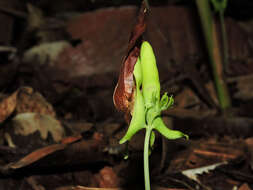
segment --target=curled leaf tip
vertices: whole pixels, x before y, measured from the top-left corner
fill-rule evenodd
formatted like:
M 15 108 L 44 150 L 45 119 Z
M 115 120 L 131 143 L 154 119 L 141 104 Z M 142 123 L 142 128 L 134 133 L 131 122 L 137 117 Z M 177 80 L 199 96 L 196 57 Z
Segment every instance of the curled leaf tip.
M 174 130 L 170 130 L 172 129 L 167 128 L 163 121 L 161 117 L 159 117 L 155 119 L 153 123 L 154 127 L 155 131 L 156 130 L 168 139 L 171 140 L 181 138 L 183 137 L 187 139 L 187 140 L 189 139 L 188 135 L 185 134 L 180 131 Z
M 189 140 L 189 136 L 185 134 L 184 133 L 184 138 L 187 140 Z
M 122 138 L 119 142 L 119 144 L 123 144 L 129 139 L 123 138 Z

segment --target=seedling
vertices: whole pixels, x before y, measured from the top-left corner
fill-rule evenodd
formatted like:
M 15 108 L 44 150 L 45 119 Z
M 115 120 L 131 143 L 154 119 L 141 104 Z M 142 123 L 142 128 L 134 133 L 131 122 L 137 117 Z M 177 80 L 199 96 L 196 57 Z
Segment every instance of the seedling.
M 172 96 L 169 97 L 166 92 L 160 100 L 160 86 L 159 75 L 156 63 L 155 55 L 151 46 L 147 41 L 142 42 L 139 55 L 134 66 L 133 73 L 135 84 L 133 96 L 133 107 L 130 113 L 132 117 L 130 123 L 129 127 L 124 137 L 120 140 L 120 144 L 124 143 L 131 140 L 132 136 L 142 129 L 144 128 L 146 131 L 144 145 L 144 168 L 145 186 L 145 190 L 150 190 L 149 162 L 149 156 L 151 149 L 154 144 L 155 136 L 154 129 L 160 133 L 168 139 L 175 139 L 179 138 L 184 137 L 188 140 L 188 136 L 180 131 L 172 130 L 166 127 L 161 117 L 161 112 L 167 109 L 172 106 L 174 101 Z

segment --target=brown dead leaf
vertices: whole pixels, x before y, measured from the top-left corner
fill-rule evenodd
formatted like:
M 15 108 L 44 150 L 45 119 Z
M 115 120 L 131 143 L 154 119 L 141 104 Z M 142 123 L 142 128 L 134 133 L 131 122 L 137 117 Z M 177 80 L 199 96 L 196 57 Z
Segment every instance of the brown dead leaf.
M 42 114 L 49 115 L 53 117 L 57 116 L 51 104 L 49 104 L 43 96 L 39 93 L 33 90 L 32 88 L 28 87 L 23 87 L 18 90 L 17 99 L 16 113 L 21 113 L 32 112 Z
M 51 115 L 49 116 L 55 117 L 55 113 L 52 106 L 37 92 L 34 92 L 33 88 L 27 87 L 21 87 L 12 94 L 6 98 L 3 99 L 0 103 L 0 122 L 2 122 L 5 120 L 15 111 L 18 113 L 31 112 L 35 112 L 37 113 Z
M 252 95 L 253 87 L 253 75 L 245 75 L 247 76 L 242 76 L 231 78 L 229 80 L 230 83 L 236 83 L 236 86 L 237 90 L 235 94 L 234 95 L 235 98 L 243 100 L 249 100 L 253 98 L 253 93 Z
M 247 183 L 244 183 L 243 186 L 242 184 L 238 190 L 251 190 L 251 189 Z
M 23 137 L 28 136 L 36 132 L 37 131 L 39 131 L 40 135 L 41 138 L 45 140 L 48 138 L 49 133 L 50 133 L 54 141 L 55 142 L 59 142 L 65 135 L 65 131 L 60 122 L 54 118 L 49 115 L 45 115 L 36 113 L 21 113 L 23 114 L 19 114 L 12 120 L 14 133 L 16 135 L 25 136 Z
M 139 54 L 140 47 L 140 43 L 142 40 L 142 36 L 146 29 L 146 25 L 147 9 L 145 2 L 143 1 L 137 20 L 137 22 L 134 27 L 132 31 L 128 45 L 126 56 L 124 57 L 120 71 L 119 79 L 114 91 L 113 97 L 113 101 L 116 108 L 120 111 L 124 113 L 125 113 L 125 118 L 127 122 L 130 122 L 130 115 L 131 105 L 133 101 L 132 98 L 133 93 L 135 84 L 134 83 L 133 72 L 135 64 L 137 61 Z
M 134 27 L 131 33 L 130 39 L 128 45 L 127 54 L 130 53 L 131 49 L 136 46 L 136 42 L 137 44 L 139 39 L 140 40 L 143 34 L 146 30 L 147 22 L 146 24 L 147 20 L 148 9 L 145 1 L 142 1 L 142 3 L 141 7 L 139 11 L 139 14 L 137 18 L 137 22 Z
M 79 134 L 79 135 L 68 137 L 66 137 L 61 140 L 61 144 L 69 144 L 77 141 L 82 139 L 82 135 Z
M 5 120 L 12 114 L 16 107 L 17 101 L 17 94 L 18 92 L 17 91 L 15 92 L 10 96 L 6 98 L 0 102 L 0 122 L 3 122 Z
M 129 112 L 131 104 L 131 100 L 135 84 L 134 83 L 133 72 L 135 64 L 137 61 L 139 54 L 139 49 L 137 48 L 135 48 L 129 55 L 125 61 L 124 62 L 122 67 L 121 67 L 119 79 L 117 85 L 116 85 L 113 97 L 115 107 L 120 111 L 121 111 L 124 113 L 125 113 Z
M 108 161 L 111 159 L 109 154 L 107 157 L 103 151 L 105 147 L 104 140 L 102 141 L 93 136 L 91 139 L 81 140 L 81 136 L 79 137 L 68 137 L 71 141 L 65 141 L 64 144 L 55 144 L 40 148 L 34 151 L 19 159 L 15 158 L 16 161 L 11 162 L 5 165 L 0 168 L 0 174 L 11 174 L 17 170 L 21 169 L 28 166 L 34 169 L 39 170 L 42 168 L 67 167 L 75 165 L 89 164 L 93 164 L 97 162 Z M 100 136 L 99 134 L 95 136 Z M 32 164 L 36 163 L 36 165 Z
M 115 188 L 119 186 L 119 181 L 118 177 L 111 167 L 105 167 L 101 170 L 100 170 L 99 174 L 96 174 L 95 176 L 95 180 L 98 184 L 100 188 Z
M 66 144 L 54 144 L 40 149 L 35 151 L 30 154 L 26 156 L 20 160 L 14 163 L 8 164 L 10 165 L 5 166 L 5 169 L 18 169 L 29 165 L 37 161 L 46 156 L 55 152 L 56 151 L 64 149 L 66 146 Z

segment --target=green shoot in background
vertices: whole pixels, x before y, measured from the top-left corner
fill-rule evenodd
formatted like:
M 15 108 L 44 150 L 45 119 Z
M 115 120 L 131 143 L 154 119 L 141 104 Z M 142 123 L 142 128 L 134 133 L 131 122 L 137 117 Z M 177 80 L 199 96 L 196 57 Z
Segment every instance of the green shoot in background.
M 231 107 L 231 102 L 230 97 L 225 81 L 223 77 L 223 66 L 221 57 L 220 52 L 217 33 L 216 31 L 215 24 L 210 7 L 209 2 L 210 4 L 209 0 L 196 0 L 196 3 L 200 18 L 201 24 L 203 31 L 207 49 L 208 54 L 210 63 L 211 64 L 214 81 L 219 101 L 221 109 L 224 110 L 227 108 Z M 212 2 L 216 2 L 216 4 L 214 4 L 216 8 L 215 9 L 221 10 L 217 3 L 217 0 Z M 226 2 L 224 1 L 225 2 L 220 5 L 222 7 L 226 6 Z
M 227 0 L 211 0 L 212 3 L 215 11 L 216 12 L 219 14 L 219 18 L 221 27 L 222 43 L 223 49 L 223 62 L 225 71 L 228 70 L 228 44 L 227 40 L 226 29 L 224 19 L 224 13 L 227 6 Z
M 151 147 L 153 146 L 155 139 L 155 134 L 152 130 L 156 130 L 168 139 L 175 139 L 179 138 L 184 137 L 188 140 L 188 136 L 179 131 L 168 129 L 161 118 L 161 112 L 167 109 L 172 106 L 174 101 L 171 95 L 169 98 L 166 92 L 160 100 L 160 86 L 159 75 L 156 63 L 155 55 L 151 46 L 146 40 L 141 44 L 140 55 L 135 65 L 134 70 L 135 85 L 134 100 L 134 105 L 132 113 L 131 112 L 132 118 L 128 130 L 124 137 L 120 140 L 120 144 L 124 143 L 130 140 L 135 133 L 144 128 L 146 129 L 146 132 L 144 144 L 144 168 L 145 186 L 145 190 L 150 190 L 149 162 L 149 156 L 151 152 Z

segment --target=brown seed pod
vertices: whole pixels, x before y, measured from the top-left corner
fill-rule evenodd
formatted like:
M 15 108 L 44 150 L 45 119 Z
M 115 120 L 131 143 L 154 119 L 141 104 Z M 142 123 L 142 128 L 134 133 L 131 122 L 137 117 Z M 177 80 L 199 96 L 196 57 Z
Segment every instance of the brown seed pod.
M 133 97 L 135 86 L 134 78 L 133 73 L 134 67 L 139 55 L 139 49 L 135 48 L 129 55 L 125 61 L 121 68 L 119 77 L 118 82 L 115 88 L 113 98 L 114 104 L 117 110 L 125 113 L 125 118 L 127 121 L 130 120 L 129 115 L 130 117 L 131 107 L 131 101 L 133 101 Z
M 142 41 L 142 36 L 146 29 L 146 23 L 147 7 L 144 1 L 143 2 L 137 18 L 137 21 L 131 33 L 130 39 L 128 44 L 127 53 L 123 60 L 122 65 L 120 71 L 118 82 L 115 88 L 113 96 L 113 101 L 115 106 L 117 110 L 122 112 L 125 113 L 125 118 L 128 123 L 130 122 L 131 116 L 130 114 L 132 105 L 134 101 L 134 97 L 133 96 L 135 87 L 135 83 L 133 73 L 134 68 L 135 64 L 136 63 L 139 56 L 140 50 L 140 45 Z

